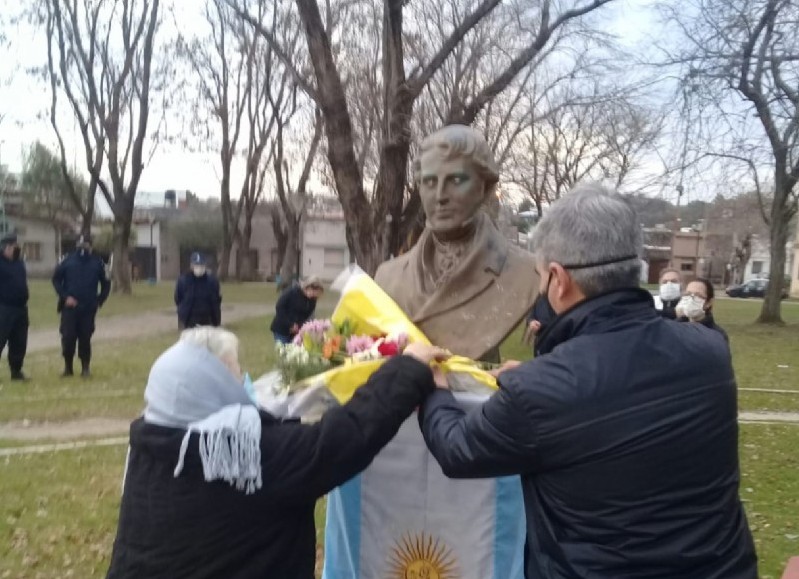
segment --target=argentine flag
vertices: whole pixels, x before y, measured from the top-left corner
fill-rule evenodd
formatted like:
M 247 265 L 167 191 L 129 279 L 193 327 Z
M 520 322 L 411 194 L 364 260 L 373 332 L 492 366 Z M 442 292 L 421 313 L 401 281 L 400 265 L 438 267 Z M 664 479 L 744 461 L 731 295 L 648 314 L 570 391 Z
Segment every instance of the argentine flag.
M 454 480 L 446 477 L 426 447 L 415 414 L 405 422 L 396 436 L 379 454 L 366 470 L 328 495 L 323 579 L 523 579 L 523 554 L 526 535 L 525 514 L 519 477 L 471 480 Z M 483 403 L 488 398 L 484 395 L 456 393 L 458 399 L 467 411 Z

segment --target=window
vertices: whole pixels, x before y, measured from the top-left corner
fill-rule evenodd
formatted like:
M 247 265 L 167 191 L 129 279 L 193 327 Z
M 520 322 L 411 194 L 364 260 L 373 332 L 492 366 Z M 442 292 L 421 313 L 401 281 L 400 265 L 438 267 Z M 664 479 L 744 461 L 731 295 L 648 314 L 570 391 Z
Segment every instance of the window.
M 764 262 L 762 261 L 753 261 L 752 264 L 752 274 L 755 275 L 761 274 L 763 270 L 763 266 Z
M 693 264 L 691 263 L 682 263 L 680 267 L 680 270 L 686 272 L 693 272 Z
M 336 248 L 324 248 L 324 267 L 338 267 L 342 268 L 346 265 L 345 260 L 345 253 L 344 249 Z
M 42 260 L 41 253 L 41 243 L 37 242 L 26 242 L 22 244 L 22 253 L 26 261 L 31 262 L 39 262 Z

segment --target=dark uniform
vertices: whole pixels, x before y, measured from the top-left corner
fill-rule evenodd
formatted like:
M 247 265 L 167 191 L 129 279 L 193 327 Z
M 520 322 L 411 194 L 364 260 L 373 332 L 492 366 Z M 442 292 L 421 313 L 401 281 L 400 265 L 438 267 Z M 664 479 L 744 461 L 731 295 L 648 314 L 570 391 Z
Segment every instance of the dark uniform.
M 58 310 L 61 314 L 60 332 L 62 339 L 62 352 L 65 362 L 64 376 L 73 376 L 73 361 L 77 342 L 78 354 L 82 367 L 82 376 L 88 376 L 91 357 L 91 337 L 95 329 L 95 317 L 98 309 L 106 300 L 110 291 L 110 283 L 107 278 L 103 261 L 91 252 L 91 238 L 81 238 L 78 249 L 63 260 L 56 269 L 52 279 L 53 286 L 59 297 Z
M 196 253 L 191 256 L 192 271 L 186 273 L 179 278 L 174 293 L 174 300 L 177 307 L 179 329 L 185 329 L 203 325 L 210 326 L 219 326 L 221 322 L 221 305 L 222 299 L 219 282 L 214 276 L 207 271 L 207 263 L 202 255 Z
M 26 352 L 29 322 L 27 305 L 29 294 L 25 264 L 21 258 L 16 235 L 11 234 L 4 237 L 0 241 L 0 356 L 8 343 L 8 359 L 12 380 L 26 380 L 22 368 Z

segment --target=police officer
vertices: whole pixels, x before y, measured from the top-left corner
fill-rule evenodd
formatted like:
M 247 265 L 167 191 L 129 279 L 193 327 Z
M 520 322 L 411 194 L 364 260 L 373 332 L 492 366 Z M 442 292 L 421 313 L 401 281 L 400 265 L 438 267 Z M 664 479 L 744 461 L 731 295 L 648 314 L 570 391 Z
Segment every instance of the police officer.
M 191 271 L 182 275 L 177 282 L 174 294 L 174 300 L 177 307 L 179 329 L 185 329 L 202 325 L 219 326 L 221 322 L 221 303 L 222 299 L 218 280 L 207 270 L 207 261 L 202 254 L 196 252 L 191 255 Z
M 110 283 L 107 278 L 103 261 L 92 253 L 92 239 L 88 234 L 80 237 L 76 251 L 65 258 L 57 267 L 52 279 L 53 286 L 59 297 L 58 310 L 61 314 L 60 332 L 62 339 L 62 352 L 65 362 L 63 377 L 72 376 L 76 342 L 78 346 L 78 354 L 82 367 L 81 376 L 90 377 L 91 337 L 95 329 L 95 317 L 98 309 L 107 300 L 110 290 Z
M 9 234 L 0 239 L 0 356 L 8 343 L 8 359 L 12 380 L 26 381 L 27 379 L 22 370 L 27 344 L 29 321 L 27 305 L 29 294 L 25 264 L 20 255 L 20 251 L 16 234 Z

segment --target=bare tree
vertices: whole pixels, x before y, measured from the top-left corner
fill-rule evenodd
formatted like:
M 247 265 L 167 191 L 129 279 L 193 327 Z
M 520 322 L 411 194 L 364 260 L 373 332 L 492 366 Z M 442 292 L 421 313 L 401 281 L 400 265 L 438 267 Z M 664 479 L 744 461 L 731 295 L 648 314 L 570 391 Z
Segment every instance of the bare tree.
M 544 113 L 536 122 L 531 122 L 516 147 L 511 150 L 507 164 L 510 181 L 528 195 L 540 216 L 545 205 L 549 205 L 578 183 L 585 180 L 608 181 L 619 189 L 645 155 L 654 145 L 661 128 L 659 115 L 636 104 L 628 98 L 612 94 L 603 95 L 597 86 L 589 97 L 576 99 L 569 95 L 562 96 L 568 103 L 563 106 L 549 102 Z
M 372 274 L 388 253 L 396 253 L 401 244 L 401 227 L 411 142 L 411 123 L 414 105 L 430 81 L 469 32 L 500 4 L 502 0 L 483 0 L 462 16 L 447 38 L 410 71 L 406 71 L 404 13 L 410 4 L 403 0 L 383 0 L 380 45 L 381 120 L 377 168 L 373 193 L 368 194 L 355 140 L 352 115 L 340 65 L 336 59 L 329 29 L 316 0 L 295 0 L 304 31 L 315 83 L 307 83 L 298 69 L 294 69 L 300 85 L 317 103 L 325 121 L 326 149 L 338 196 L 344 211 L 352 252 L 357 262 Z M 450 122 L 471 123 L 485 106 L 506 89 L 517 75 L 540 53 L 555 32 L 568 23 L 606 4 L 611 0 L 591 0 L 553 16 L 551 0 L 540 0 L 536 14 L 538 24 L 528 43 L 511 57 L 506 67 L 492 72 L 491 81 L 470 100 L 453 107 L 448 118 Z M 272 44 L 279 46 L 272 32 L 262 25 L 234 0 L 225 0 Z
M 695 147 L 703 149 L 702 155 L 724 161 L 726 166 L 737 163 L 748 176 L 758 194 L 762 216 L 770 230 L 770 282 L 758 321 L 762 323 L 782 323 L 780 297 L 785 275 L 786 247 L 791 222 L 797 212 L 799 193 L 796 187 L 799 173 L 799 38 L 795 33 L 799 12 L 799 5 L 789 0 L 693 0 L 666 7 L 671 22 L 681 31 L 679 46 L 671 49 L 667 64 L 680 66 L 687 90 L 682 93 L 699 108 L 691 133 Z
M 319 110 L 315 114 L 314 127 L 308 151 L 303 162 L 302 169 L 295 188 L 291 185 L 290 168 L 284 145 L 284 131 L 289 119 L 279 118 L 276 133 L 276 154 L 274 158 L 274 171 L 276 186 L 276 190 L 285 224 L 285 252 L 281 260 L 280 277 L 283 284 L 289 284 L 297 272 L 297 263 L 300 252 L 300 235 L 302 223 L 305 216 L 309 198 L 307 186 L 322 136 L 323 122 Z
M 220 191 L 222 218 L 222 252 L 219 268 L 219 275 L 222 280 L 228 279 L 232 249 L 238 229 L 240 215 L 239 206 L 233 203 L 231 195 L 231 182 L 232 166 L 242 131 L 242 122 L 246 109 L 249 96 L 253 89 L 257 44 L 246 36 L 247 30 L 238 27 L 225 3 L 221 0 L 207 0 L 203 14 L 210 29 L 210 38 L 197 38 L 189 41 L 181 37 L 179 44 L 179 54 L 189 63 L 198 89 L 196 93 L 201 101 L 194 104 L 195 120 L 201 120 L 200 115 L 209 111 L 212 119 L 205 119 L 206 132 L 213 134 L 211 126 L 219 131 L 219 155 L 221 168 Z
M 159 16 L 159 0 L 113 0 L 109 2 L 52 0 L 43 0 L 48 42 L 48 69 L 51 93 L 51 123 L 58 139 L 62 169 L 72 199 L 82 215 L 84 233 L 90 229 L 94 208 L 94 196 L 98 187 L 114 214 L 113 273 L 115 290 L 130 294 L 129 244 L 136 191 L 145 165 L 144 150 L 150 113 L 154 45 Z M 59 93 L 65 96 L 81 134 L 90 181 L 86 199 L 81 199 L 69 174 L 57 105 Z M 106 169 L 110 183 L 103 176 Z

